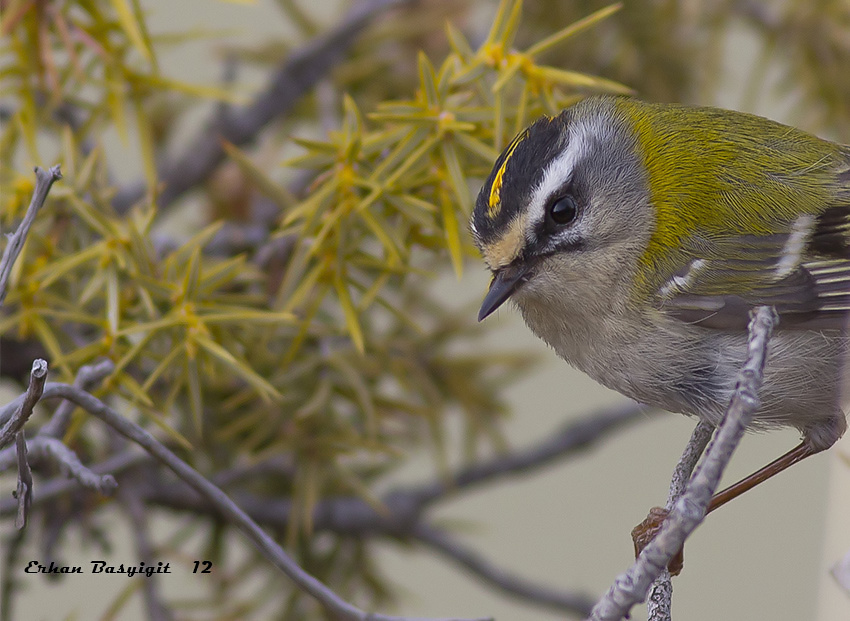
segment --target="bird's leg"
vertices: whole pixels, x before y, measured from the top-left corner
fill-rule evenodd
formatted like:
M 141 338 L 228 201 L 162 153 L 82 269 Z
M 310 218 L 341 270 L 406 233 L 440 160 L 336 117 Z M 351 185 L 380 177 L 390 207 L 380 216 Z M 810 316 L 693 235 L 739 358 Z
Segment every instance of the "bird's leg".
M 816 454 L 821 451 L 804 441 L 797 446 L 764 467 L 725 489 L 715 494 L 712 498 L 707 511 L 709 513 L 733 499 L 809 456 Z
M 822 449 L 813 447 L 808 443 L 804 441 L 797 446 L 767 465 L 750 475 L 713 496 L 706 513 L 707 514 L 809 456 L 819 453 Z M 646 545 L 656 536 L 668 514 L 667 510 L 655 506 L 644 521 L 633 529 L 631 533 L 635 547 L 636 558 Z M 683 552 L 681 549 L 669 564 L 668 569 L 672 575 L 679 575 L 683 565 Z

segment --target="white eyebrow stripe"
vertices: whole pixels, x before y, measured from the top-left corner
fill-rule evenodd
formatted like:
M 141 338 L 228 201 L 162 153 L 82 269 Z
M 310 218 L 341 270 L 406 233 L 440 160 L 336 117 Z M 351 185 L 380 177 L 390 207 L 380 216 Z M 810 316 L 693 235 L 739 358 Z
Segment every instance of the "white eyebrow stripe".
M 570 179 L 577 164 L 589 155 L 595 141 L 605 141 L 609 136 L 612 129 L 605 124 L 605 119 L 598 115 L 572 122 L 568 130 L 569 137 L 565 151 L 551 161 L 544 172 L 542 179 L 534 190 L 528 207 L 530 231 L 545 218 L 545 206 L 547 201 L 555 191 L 561 187 Z

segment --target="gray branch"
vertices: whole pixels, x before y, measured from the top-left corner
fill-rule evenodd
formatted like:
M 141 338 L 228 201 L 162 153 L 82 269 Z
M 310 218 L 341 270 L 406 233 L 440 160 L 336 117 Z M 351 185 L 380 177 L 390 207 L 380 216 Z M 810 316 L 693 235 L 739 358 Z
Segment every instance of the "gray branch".
M 87 389 L 110 373 L 114 368 L 114 363 L 108 359 L 103 359 L 95 363 L 81 367 L 75 377 L 74 386 L 83 389 Z M 40 434 L 58 437 L 62 435 L 75 406 L 69 402 L 63 402 L 57 409 L 50 421 L 41 428 Z M 27 397 L 26 392 L 0 408 L 0 425 L 4 425 L 19 408 Z
M 138 465 L 150 463 L 152 459 L 147 453 L 124 452 L 113 456 L 90 468 L 91 472 L 96 476 L 116 475 Z M 79 490 L 81 486 L 79 480 L 62 477 L 50 479 L 39 485 L 38 492 L 33 495 L 32 508 L 38 508 L 62 496 Z M 0 497 L 0 517 L 5 517 L 14 513 L 16 505 L 13 501 Z
M 19 569 L 19 558 L 28 530 L 15 530 L 3 542 L 2 548 L 4 552 L 2 560 L 2 567 L 0 573 L 0 619 L 13 619 L 13 610 L 14 598 L 17 585 L 16 577 Z
M 87 391 L 94 385 L 99 382 L 114 370 L 114 362 L 108 359 L 103 359 L 98 362 L 83 366 L 78 371 L 73 385 Z M 63 401 L 57 408 L 50 420 L 39 431 L 39 435 L 58 438 L 63 436 L 76 406 L 68 401 Z
M 415 493 L 417 502 L 424 506 L 439 500 L 448 495 L 505 477 L 515 476 L 529 472 L 584 450 L 588 450 L 611 433 L 645 418 L 652 410 L 640 404 L 629 402 L 624 405 L 590 414 L 576 421 L 569 422 L 559 431 L 547 436 L 543 441 L 527 449 L 495 457 L 488 461 L 469 466 L 447 479 L 442 479 L 420 487 Z
M 312 88 L 335 66 L 343 59 L 360 34 L 378 14 L 388 9 L 408 3 L 413 0 L 369 0 L 356 4 L 336 28 L 313 39 L 303 47 L 293 52 L 274 74 L 265 88 L 251 104 L 238 108 L 230 108 L 222 115 L 220 109 L 195 138 L 186 142 L 190 145 L 183 154 L 162 168 L 163 191 L 158 197 L 159 207 L 168 206 L 186 192 L 204 181 L 225 158 L 222 142 L 227 141 L 237 145 L 243 145 L 253 140 L 263 127 L 275 118 L 288 114 L 304 94 Z M 147 186 L 142 182 L 137 182 L 119 191 L 112 203 L 117 212 L 123 213 L 144 196 Z
M 96 491 L 103 495 L 109 496 L 116 490 L 117 483 L 111 474 L 97 474 L 82 464 L 75 452 L 58 439 L 39 434 L 27 440 L 27 447 L 30 455 L 30 459 L 33 463 L 45 461 L 55 463 L 65 475 L 73 478 L 83 487 Z M 14 457 L 9 448 L 0 452 L 0 471 L 7 469 Z
M 14 233 L 9 236 L 7 244 L 0 259 L 0 306 L 1 308 L 6 297 L 8 280 L 14 265 L 24 245 L 26 238 L 38 212 L 43 205 L 54 182 L 62 177 L 59 164 L 46 171 L 39 167 L 35 167 L 36 184 L 31 202 L 20 225 Z
M 47 362 L 42 359 L 38 359 L 33 362 L 28 388 L 26 392 L 14 402 L 16 406 L 10 418 L 4 422 L 0 419 L 3 426 L 0 430 L 0 449 L 11 443 L 17 434 L 24 426 L 32 414 L 34 406 L 42 396 L 48 368 Z
M 497 567 L 473 551 L 467 548 L 444 531 L 425 524 L 419 524 L 413 532 L 414 538 L 461 566 L 486 583 L 511 596 L 555 611 L 586 616 L 590 612 L 593 602 L 588 596 L 551 589 L 534 584 Z
M 665 508 L 667 512 L 671 511 L 678 500 L 684 492 L 696 465 L 706 448 L 714 431 L 714 426 L 706 421 L 700 421 L 696 426 L 688 443 L 674 471 Z M 672 595 L 673 589 L 670 571 L 665 567 L 653 583 L 647 599 L 647 621 L 672 621 Z
M 157 565 L 154 559 L 154 550 L 149 537 L 149 527 L 144 502 L 135 492 L 134 486 L 124 485 L 119 495 L 131 523 L 135 544 L 137 557 L 149 567 Z M 143 591 L 148 621 L 172 621 L 173 615 L 162 599 L 157 575 L 146 578 L 143 582 Z M 129 476 L 133 478 L 134 473 Z
M 32 501 L 32 492 L 33 482 L 32 475 L 27 458 L 27 446 L 22 432 L 16 433 L 16 454 L 18 465 L 18 481 L 15 496 L 18 503 L 18 510 L 15 522 L 15 527 L 19 530 L 23 530 L 26 526 L 30 508 Z
M 695 468 L 700 458 L 703 454 L 714 432 L 715 428 L 712 424 L 706 421 L 700 421 L 696 426 L 674 471 L 665 508 L 669 511 L 684 492 Z
M 67 401 L 61 404 L 49 423 L 43 427 L 41 433 L 26 441 L 21 429 L 31 414 L 33 407 L 43 393 L 47 367 L 43 360 L 36 360 L 33 365 L 29 388 L 20 401 L 14 415 L 10 417 L 0 435 L 0 447 L 6 433 L 12 433 L 16 428 L 16 446 L 0 450 L 0 472 L 16 464 L 19 472 L 17 491 L 18 511 L 15 526 L 22 530 L 26 523 L 26 517 L 32 502 L 33 484 L 29 463 L 48 461 L 55 463 L 66 476 L 73 477 L 81 486 L 98 491 L 101 495 L 111 495 L 118 485 L 111 474 L 96 474 L 83 465 L 75 453 L 57 438 L 51 436 L 48 427 L 58 432 L 63 430 L 69 417 L 73 409 Z M 110 360 L 98 364 L 82 367 L 75 381 L 75 386 L 89 383 L 109 373 L 114 366 Z
M 218 514 L 237 527 L 265 558 L 290 578 L 299 588 L 313 597 L 332 615 L 344 621 L 415 621 L 411 618 L 368 613 L 343 600 L 321 582 L 306 572 L 253 520 L 222 491 L 173 453 L 144 429 L 123 417 L 110 407 L 92 395 L 71 385 L 51 383 L 44 390 L 43 398 L 62 398 L 72 401 L 92 415 L 98 418 L 127 439 L 140 446 L 188 484 L 210 503 Z
M 654 580 L 664 571 L 670 561 L 682 547 L 686 539 L 702 521 L 725 468 L 759 404 L 758 391 L 762 382 L 768 342 L 777 321 L 777 315 L 771 307 L 759 307 L 753 313 L 749 328 L 748 360 L 739 374 L 735 391 L 723 420 L 704 458 L 681 497 L 677 500 L 657 535 L 643 550 L 633 566 L 617 578 L 606 594 L 594 607 L 590 617 L 591 621 L 619 621 L 627 616 L 633 605 L 644 601 Z

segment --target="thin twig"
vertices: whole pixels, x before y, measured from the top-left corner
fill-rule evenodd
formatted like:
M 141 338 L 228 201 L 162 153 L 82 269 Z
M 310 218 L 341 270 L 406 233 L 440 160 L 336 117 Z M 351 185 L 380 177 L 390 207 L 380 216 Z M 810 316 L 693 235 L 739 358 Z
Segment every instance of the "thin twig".
M 14 265 L 24 245 L 25 240 L 38 212 L 43 205 L 54 182 L 62 177 L 59 164 L 46 171 L 39 167 L 35 167 L 36 183 L 31 202 L 21 223 L 15 233 L 9 236 L 7 244 L 0 259 L 0 306 L 1 308 L 6 297 L 8 280 Z
M 453 493 L 495 481 L 503 477 L 520 475 L 550 464 L 582 450 L 588 450 L 611 433 L 646 417 L 652 410 L 640 404 L 629 402 L 621 406 L 593 413 L 566 424 L 560 431 L 546 436 L 544 440 L 526 449 L 495 457 L 490 460 L 467 467 L 448 478 L 441 479 L 415 490 L 416 502 L 424 507 Z
M 135 487 L 122 481 L 122 490 L 118 493 L 130 520 L 134 537 L 137 557 L 149 567 L 155 567 L 154 550 L 150 541 L 147 515 L 143 501 L 136 493 Z M 153 575 L 144 579 L 142 585 L 148 621 L 171 621 L 174 617 L 164 602 L 159 587 L 158 576 Z M 134 473 L 130 473 L 129 478 L 134 479 Z
M 675 503 L 684 492 L 699 460 L 705 451 L 715 429 L 714 425 L 706 421 L 700 421 L 696 426 L 676 466 L 671 481 L 670 489 L 665 507 L 668 511 L 672 509 Z
M 160 208 L 166 207 L 189 190 L 202 183 L 225 158 L 223 140 L 239 146 L 252 141 L 264 126 L 274 119 L 288 114 L 304 94 L 309 90 L 343 59 L 362 31 L 383 11 L 408 3 L 413 0 L 370 0 L 355 4 L 339 25 L 329 32 L 313 39 L 303 47 L 293 52 L 274 74 L 266 87 L 253 102 L 246 106 L 230 110 L 222 116 L 218 110 L 212 119 L 194 139 L 186 141 L 189 146 L 182 156 L 162 167 L 164 188 L 158 198 Z M 144 196 L 146 185 L 142 182 L 137 182 L 118 191 L 112 203 L 117 212 L 123 213 Z
M 125 452 L 113 456 L 90 468 L 91 472 L 96 476 L 116 475 L 130 468 L 154 461 L 147 453 Z M 32 509 L 38 508 L 49 502 L 69 493 L 78 491 L 81 486 L 78 480 L 63 477 L 51 479 L 40 484 L 37 491 L 33 495 Z M 5 498 L 0 498 L 0 517 L 7 517 L 16 511 L 16 502 Z
M 123 417 L 110 407 L 89 393 L 70 385 L 52 383 L 45 388 L 43 398 L 62 398 L 70 400 L 111 427 L 124 437 L 143 448 L 198 492 L 215 507 L 216 512 L 238 528 L 268 561 L 292 579 L 298 587 L 313 597 L 331 614 L 344 621 L 414 621 L 409 618 L 365 612 L 343 600 L 325 585 L 304 570 L 238 506 L 223 492 L 173 453 L 144 429 Z
M 687 538 L 702 521 L 725 468 L 759 404 L 758 391 L 762 382 L 768 342 L 777 320 L 776 312 L 770 307 L 760 307 L 754 311 L 750 324 L 747 361 L 738 376 L 736 388 L 723 420 L 701 463 L 689 483 L 685 492 L 674 505 L 658 534 L 643 550 L 632 567 L 617 578 L 606 594 L 595 606 L 590 616 L 591 621 L 618 621 L 627 616 L 632 607 L 645 599 L 651 585 L 681 548 Z
M 36 359 L 33 363 L 28 387 L 15 412 L 0 430 L 0 449 L 11 443 L 17 434 L 23 427 L 32 414 L 34 406 L 41 399 L 47 374 L 48 366 L 46 361 L 42 359 Z
M 63 541 L 66 529 L 75 515 L 79 520 L 79 524 L 89 537 L 94 540 L 96 527 L 93 521 L 82 514 L 87 498 L 82 495 L 71 498 L 69 504 L 55 504 L 41 513 L 42 521 L 36 542 L 45 566 L 51 563 L 62 564 L 58 557 L 62 552 L 57 550 Z M 56 579 L 55 575 L 48 574 L 48 579 Z M 100 545 L 101 550 L 106 550 L 106 546 Z
M 82 366 L 77 373 L 73 385 L 89 392 L 91 387 L 114 371 L 114 362 L 109 359 L 103 359 L 92 364 Z M 64 400 L 57 408 L 50 420 L 39 430 L 39 435 L 58 438 L 64 435 L 76 405 Z
M 668 513 L 684 492 L 696 465 L 709 442 L 714 431 L 714 426 L 706 421 L 700 421 L 696 426 L 674 470 L 667 501 L 665 508 Z M 672 595 L 673 589 L 670 571 L 665 567 L 653 583 L 647 598 L 647 621 L 672 621 Z
M 0 619 L 13 619 L 13 611 L 14 597 L 16 590 L 16 582 L 15 577 L 18 573 L 18 558 L 26 536 L 27 530 L 14 530 L 4 542 L 2 547 L 5 551 L 2 561 L 2 567 L 0 573 Z
M 81 486 L 98 492 L 103 495 L 109 496 L 116 490 L 117 482 L 111 474 L 97 474 L 93 472 L 82 463 L 75 452 L 58 439 L 39 434 L 27 440 L 27 445 L 30 455 L 30 462 L 35 463 L 47 460 L 56 464 L 66 476 L 73 477 Z M 0 451 L 0 472 L 8 468 L 11 457 L 10 448 Z
M 475 552 L 467 548 L 444 531 L 425 524 L 420 524 L 412 531 L 415 539 L 460 565 L 488 584 L 513 597 L 555 611 L 585 616 L 589 613 L 594 602 L 588 596 L 546 588 L 529 582 L 495 566 Z
M 32 473 L 27 458 L 27 447 L 23 432 L 16 433 L 16 454 L 18 466 L 18 481 L 15 496 L 18 503 L 18 511 L 16 516 L 15 525 L 16 529 L 23 530 L 26 526 L 32 499 L 32 492 L 33 484 Z
M 96 382 L 101 380 L 114 369 L 114 363 L 108 359 L 103 359 L 95 363 L 81 367 L 75 377 L 74 386 L 87 390 Z M 76 406 L 68 402 L 62 402 L 51 418 L 39 431 L 40 434 L 58 437 L 63 434 L 69 418 Z M 26 392 L 0 408 L 0 425 L 4 425 L 18 409 L 27 397 Z

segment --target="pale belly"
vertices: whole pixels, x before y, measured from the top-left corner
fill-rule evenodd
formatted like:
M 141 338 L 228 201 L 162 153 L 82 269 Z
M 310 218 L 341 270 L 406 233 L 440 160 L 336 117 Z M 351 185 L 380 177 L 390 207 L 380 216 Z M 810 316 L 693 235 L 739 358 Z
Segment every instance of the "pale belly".
M 735 388 L 736 378 L 746 359 L 747 333 L 695 328 L 670 318 L 618 316 L 616 321 L 602 315 L 564 320 L 564 315 L 518 305 L 528 326 L 565 360 L 600 383 L 641 403 L 706 419 L 716 425 L 720 422 Z M 759 395 L 761 404 L 754 417 L 753 428 L 790 426 L 797 428 L 816 448 L 826 448 L 839 438 L 846 427 L 846 419 L 841 407 L 843 386 L 847 385 L 845 359 L 849 340 L 839 332 L 778 330 L 770 341 L 763 385 Z

